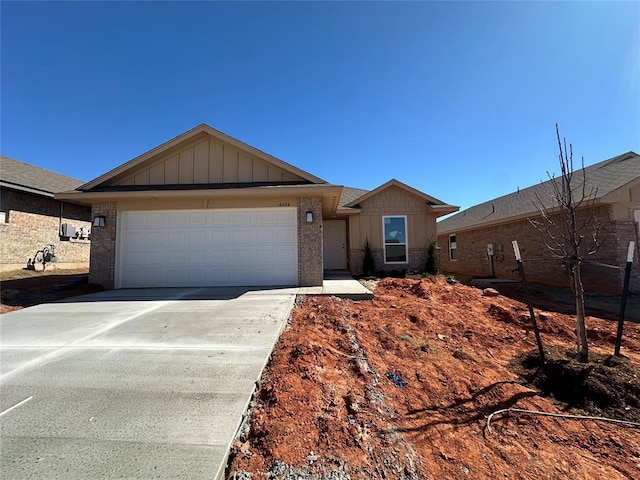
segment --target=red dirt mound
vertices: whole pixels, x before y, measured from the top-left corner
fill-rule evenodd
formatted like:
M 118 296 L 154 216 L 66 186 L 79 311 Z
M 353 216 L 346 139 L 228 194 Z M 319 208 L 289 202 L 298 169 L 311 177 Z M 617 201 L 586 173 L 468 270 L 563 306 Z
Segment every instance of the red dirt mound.
M 371 301 L 355 302 L 333 298 L 308 298 L 297 305 L 289 329 L 282 336 L 260 381 L 250 414 L 230 455 L 227 478 L 350 479 L 590 478 L 610 480 L 638 477 L 640 470 L 640 430 L 594 420 L 580 421 L 511 412 L 494 416 L 488 431 L 485 419 L 494 411 L 511 407 L 562 414 L 567 405 L 545 397 L 510 370 L 510 361 L 536 348 L 526 305 L 502 296 L 486 298 L 480 290 L 459 284 L 449 285 L 443 278 L 431 277 L 423 280 L 397 279 L 380 280 Z M 545 345 L 560 350 L 574 347 L 574 318 L 551 312 L 538 312 Z M 616 324 L 589 316 L 592 351 L 607 355 L 612 353 Z M 623 351 L 636 366 L 640 360 L 640 325 L 626 324 Z M 627 411 L 637 414 L 637 406 L 628 406 Z

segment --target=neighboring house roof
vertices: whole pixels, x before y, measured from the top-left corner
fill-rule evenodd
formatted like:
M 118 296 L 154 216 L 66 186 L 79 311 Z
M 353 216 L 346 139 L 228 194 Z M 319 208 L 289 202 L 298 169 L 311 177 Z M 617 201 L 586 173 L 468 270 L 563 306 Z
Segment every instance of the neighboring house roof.
M 0 155 L 0 187 L 10 189 L 23 191 L 52 198 L 54 193 L 70 190 L 77 188 L 84 183 L 80 180 L 76 179 L 39 167 L 32 165 L 4 156 Z
M 107 184 L 113 179 L 143 166 L 162 154 L 173 150 L 209 135 L 228 143 L 282 169 L 291 173 L 313 184 L 327 184 L 326 181 L 279 159 L 205 124 L 200 124 L 192 129 L 168 141 L 121 165 L 81 186 L 79 190 L 88 191 Z
M 446 233 L 469 229 L 487 224 L 503 223 L 515 218 L 538 213 L 535 203 L 542 201 L 544 207 L 549 208 L 554 206 L 548 192 L 551 185 L 551 179 L 504 196 L 496 198 L 469 208 L 438 222 L 438 233 Z M 585 191 L 587 195 L 593 192 L 592 199 L 598 200 L 640 177 L 640 156 L 632 151 L 623 154 L 595 164 L 585 167 L 584 172 L 586 178 Z M 581 194 L 582 186 L 582 173 L 580 168 L 576 168 L 574 175 L 575 187 Z

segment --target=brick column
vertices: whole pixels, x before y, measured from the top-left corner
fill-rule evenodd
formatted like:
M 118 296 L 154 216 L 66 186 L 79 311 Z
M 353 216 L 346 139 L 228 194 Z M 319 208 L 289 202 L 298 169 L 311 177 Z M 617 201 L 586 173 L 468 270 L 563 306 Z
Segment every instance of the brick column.
M 322 205 L 320 197 L 298 198 L 297 224 L 298 228 L 298 284 L 301 286 L 321 286 L 323 283 L 323 240 L 322 217 Z M 306 213 L 310 211 L 313 213 L 313 223 L 306 223 Z
M 89 282 L 100 285 L 107 289 L 113 289 L 115 286 L 115 267 L 116 245 L 116 231 L 117 215 L 115 202 L 107 202 L 103 203 L 92 205 L 92 219 L 98 216 L 105 216 L 105 227 L 91 227 L 91 245 Z

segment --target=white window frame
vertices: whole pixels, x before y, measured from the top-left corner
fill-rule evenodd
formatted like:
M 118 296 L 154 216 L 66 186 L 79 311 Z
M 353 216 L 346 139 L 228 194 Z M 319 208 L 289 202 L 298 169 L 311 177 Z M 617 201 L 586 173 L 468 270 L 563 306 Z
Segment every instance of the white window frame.
M 409 257 L 408 234 L 408 224 L 406 215 L 383 215 L 382 218 L 382 237 L 384 264 L 392 264 L 405 265 L 409 263 Z M 388 244 L 391 245 L 404 245 L 405 249 L 405 261 L 397 262 L 387 261 L 387 257 L 386 246 L 387 246 L 385 232 L 385 218 L 403 218 L 404 222 L 405 236 L 405 243 L 400 243 Z
M 448 237 L 448 244 L 449 260 L 452 261 L 457 261 L 457 234 L 453 233 L 455 234 L 450 234 Z M 456 253 L 456 258 L 452 258 L 452 254 L 451 254 L 454 249 Z M 452 237 L 454 237 L 456 241 L 451 241 Z

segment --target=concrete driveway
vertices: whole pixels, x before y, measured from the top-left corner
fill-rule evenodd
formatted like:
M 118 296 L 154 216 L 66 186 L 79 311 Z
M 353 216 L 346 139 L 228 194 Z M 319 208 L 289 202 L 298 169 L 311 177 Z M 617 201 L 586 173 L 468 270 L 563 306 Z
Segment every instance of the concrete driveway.
M 94 478 L 216 478 L 224 467 L 226 454 L 251 395 L 252 390 L 291 311 L 297 289 L 251 290 L 236 288 L 197 288 L 193 289 L 143 289 L 110 291 L 33 307 L 0 316 L 0 475 L 5 479 L 44 478 L 85 479 Z

